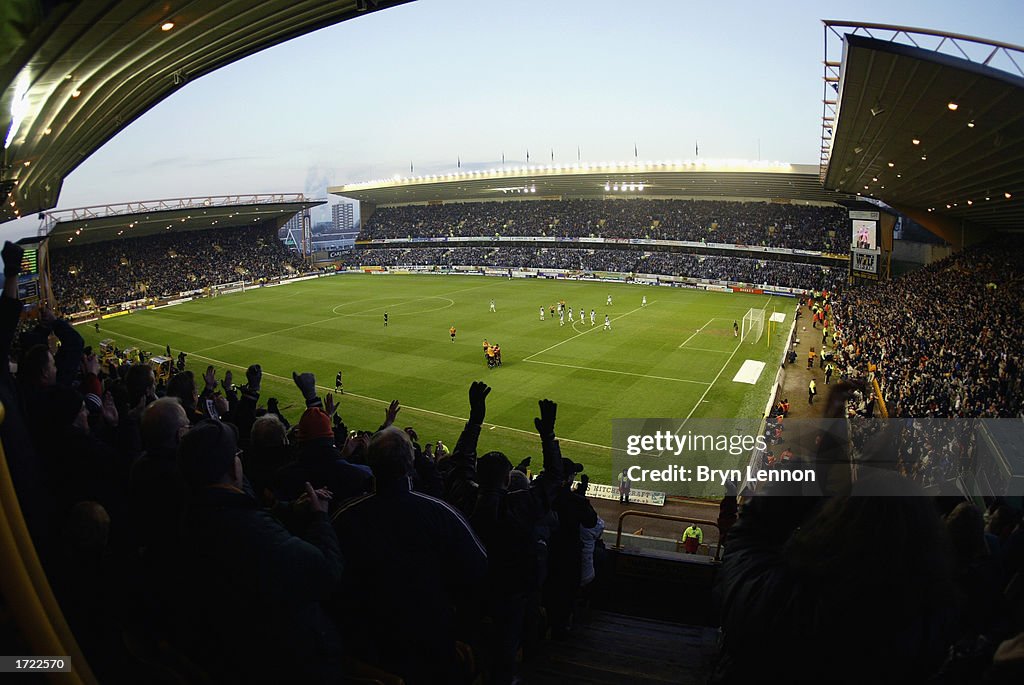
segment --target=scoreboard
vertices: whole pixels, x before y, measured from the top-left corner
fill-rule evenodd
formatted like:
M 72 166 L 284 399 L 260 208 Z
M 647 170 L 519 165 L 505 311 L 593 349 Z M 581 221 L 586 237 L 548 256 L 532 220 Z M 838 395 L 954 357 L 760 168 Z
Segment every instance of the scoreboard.
M 38 303 L 40 296 L 39 269 L 39 253 L 38 244 L 22 245 L 24 252 L 21 265 L 21 271 L 18 277 L 18 297 L 28 306 Z
M 21 265 L 21 275 L 38 275 L 38 248 L 34 246 L 32 247 L 25 247 Z
M 879 227 L 880 213 L 876 211 L 865 211 L 851 210 L 849 214 L 852 229 L 850 270 L 852 276 L 872 279 L 878 277 L 881 252 L 879 245 Z

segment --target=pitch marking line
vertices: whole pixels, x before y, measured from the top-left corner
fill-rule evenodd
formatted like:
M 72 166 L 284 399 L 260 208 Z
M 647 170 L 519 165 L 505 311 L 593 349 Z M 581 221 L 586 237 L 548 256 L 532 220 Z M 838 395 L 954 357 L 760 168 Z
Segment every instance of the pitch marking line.
M 736 345 L 734 349 L 715 377 L 712 382 L 707 388 L 686 417 L 687 422 L 696 410 L 703 402 L 706 396 L 728 366 L 743 343 L 742 338 Z M 769 298 L 761 309 L 765 311 L 773 296 L 769 296 Z M 675 432 L 678 434 L 685 424 L 685 420 Z
M 694 337 L 701 332 L 716 319 L 714 318 L 708 320 L 705 324 L 692 334 L 682 343 L 677 348 L 682 348 Z M 696 347 L 691 349 L 697 349 Z
M 693 380 L 642 374 L 606 369 L 591 367 L 580 366 L 527 359 L 527 363 L 541 364 L 553 366 L 598 372 L 631 376 L 652 379 L 671 381 L 704 385 L 710 385 L 710 383 Z
M 465 423 L 468 418 L 448 414 L 404 404 L 401 404 L 401 409 L 427 414 Z M 245 371 L 248 367 L 237 364 L 213 358 L 194 352 L 184 351 L 188 355 L 211 362 L 224 367 L 229 367 Z M 482 425 L 492 429 L 496 428 L 512 432 L 538 437 L 536 432 L 503 425 L 486 422 Z M 346 391 L 341 397 L 350 397 L 386 406 L 390 405 L 390 401 Z M 558 437 L 558 441 L 607 450 L 616 451 L 614 447 L 562 437 Z M 264 370 L 263 376 L 279 380 L 285 385 L 294 387 L 294 382 L 292 378 L 274 374 Z M 158 349 L 164 349 L 156 343 L 123 333 L 118 333 L 119 336 L 132 339 Z M 315 386 L 324 392 L 333 393 L 335 388 L 321 385 Z
M 682 349 L 690 350 L 706 352 L 715 353 L 725 353 L 725 354 L 729 353 L 729 350 L 712 349 L 708 348 L 694 347 L 686 347 Z
M 743 341 L 741 339 L 736 345 L 729 357 L 723 365 L 713 380 L 708 386 L 684 420 L 674 432 L 677 435 L 704 401 L 707 395 L 726 369 L 741 346 Z M 765 311 L 773 296 L 769 295 L 769 299 L 761 309 Z M 659 458 L 664 452 L 664 450 L 658 454 Z
M 603 330 L 603 322 L 601 324 L 563 340 L 540 351 L 526 357 L 521 361 L 529 361 L 533 358 L 551 350 L 574 339 L 592 332 L 596 330 Z M 609 320 L 616 321 L 632 314 L 646 308 L 642 306 Z M 648 303 L 648 307 L 654 304 L 657 301 L 652 301 Z
M 192 354 L 197 354 L 227 346 L 238 344 L 260 338 L 320 324 L 342 318 L 361 315 L 387 308 L 396 307 L 427 299 L 448 299 L 441 296 L 425 296 L 402 302 L 389 304 L 381 307 L 376 307 L 360 312 L 341 314 L 332 317 L 259 334 L 245 338 L 227 342 L 197 350 Z M 474 287 L 443 293 L 447 295 L 483 288 L 487 286 L 476 286 Z M 354 302 L 365 301 L 372 298 L 365 298 Z M 450 308 L 447 306 L 433 311 Z

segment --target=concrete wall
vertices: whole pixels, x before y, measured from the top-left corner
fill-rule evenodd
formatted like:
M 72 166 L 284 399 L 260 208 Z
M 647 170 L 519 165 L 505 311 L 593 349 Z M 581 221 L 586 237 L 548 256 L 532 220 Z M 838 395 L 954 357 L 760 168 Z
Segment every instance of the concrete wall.
M 895 261 L 926 265 L 949 256 L 954 252 L 952 246 L 895 239 L 892 256 Z

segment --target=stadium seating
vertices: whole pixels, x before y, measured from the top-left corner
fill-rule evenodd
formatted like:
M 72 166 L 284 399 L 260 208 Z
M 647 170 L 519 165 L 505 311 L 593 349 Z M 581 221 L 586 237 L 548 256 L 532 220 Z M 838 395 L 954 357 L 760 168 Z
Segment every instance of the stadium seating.
M 126 238 L 110 241 L 58 247 L 51 252 L 54 295 L 65 311 L 72 312 L 102 307 L 146 297 L 172 296 L 184 291 L 197 290 L 218 284 L 242 280 L 249 281 L 279 277 L 299 269 L 302 261 L 278 240 L 273 231 L 265 228 L 236 227 L 210 232 L 191 232 Z
M 380 248 L 358 249 L 344 256 L 339 263 L 349 266 L 478 266 L 506 268 L 560 269 L 591 272 L 596 271 L 682 276 L 700 279 L 731 281 L 806 289 L 835 289 L 845 277 L 841 270 L 801 263 L 667 252 L 646 252 L 624 249 L 602 249 L 507 247 L 492 248 L 484 247 L 417 247 L 413 248 Z
M 161 677 L 266 680 L 287 677 L 323 681 L 345 672 L 351 682 L 454 682 L 469 670 L 492 682 L 511 682 L 517 672 L 537 682 L 617 682 L 658 682 L 685 668 L 704 675 L 711 669 L 708 626 L 722 625 L 727 636 L 715 671 L 726 682 L 750 678 L 778 647 L 763 630 L 797 631 L 780 606 L 804 606 L 815 621 L 803 668 L 817 675 L 829 668 L 844 630 L 874 630 L 880 637 L 879 656 L 904 683 L 936 673 L 957 638 L 1001 640 L 1021 628 L 1017 614 L 1000 612 L 1003 591 L 1024 579 L 1024 534 L 1016 510 L 996 501 L 986 529 L 980 510 L 959 498 L 939 513 L 919 489 L 958 470 L 954 436 L 936 432 L 928 463 L 905 459 L 891 508 L 859 508 L 859 498 L 757 498 L 737 514 L 736 498 L 723 500 L 719 521 L 725 556 L 687 560 L 677 553 L 594 548 L 592 583 L 581 588 L 585 558 L 581 531 L 599 527 L 585 484 L 570 486 L 576 465 L 561 456 L 554 405 L 541 401 L 536 426 L 542 464 L 486 450 L 486 385 L 474 384 L 469 393 L 468 422 L 451 455 L 424 453 L 416 435 L 393 426 L 393 409 L 382 426 L 353 432 L 337 418 L 310 373 L 295 376 L 295 402 L 306 408 L 294 429 L 264 396 L 261 369 L 253 364 L 240 388 L 211 370 L 198 379 L 190 369 L 158 384 L 143 362 L 102 369 L 75 329 L 46 311 L 16 339 L 21 303 L 11 295 L 22 263 L 18 247 L 4 247 L 5 292 L 0 305 L 0 340 L 18 365 L 0 375 L 0 400 L 8 410 L 0 432 L 25 519 L 71 627 L 101 681 L 127 680 L 141 672 Z M 510 247 L 376 248 L 352 254 L 353 263 L 521 266 L 649 272 L 827 288 L 827 322 L 837 333 L 834 359 L 842 378 L 877 377 L 893 414 L 900 416 L 1021 416 L 1022 246 L 1013 240 L 969 250 L 901 279 L 864 288 L 835 290 L 836 278 L 814 265 L 671 253 Z M 147 291 L 168 292 L 242 277 L 271 278 L 296 264 L 271 235 L 241 228 L 188 246 L 171 236 L 94 247 L 54 251 L 62 295 L 125 298 Z M 891 546 L 830 556 L 836 537 L 874 539 L 892 517 L 905 522 Z M 774 469 L 817 458 L 813 448 L 789 458 L 782 428 L 770 437 Z M 388 640 L 398 622 L 423 640 Z M 591 650 L 585 664 L 558 649 L 568 637 L 568 650 Z M 844 414 L 846 387 L 824 405 Z M 907 643 L 915 645 L 915 659 L 898 660 Z M 866 662 L 849 666 L 852 676 L 872 670 Z M 325 487 L 355 495 L 353 499 L 332 498 Z M 54 355 L 45 343 L 52 334 L 61 342 Z M 310 483 L 293 489 L 296 472 Z M 687 658 L 666 662 L 678 648 Z M 954 599 L 971 597 L 966 612 Z M 915 585 L 909 593 L 892 576 Z M 205 418 L 217 406 L 220 421 Z
M 840 293 L 832 307 L 843 340 L 837 351 L 839 368 L 867 377 L 869 364 L 877 365 L 877 375 L 890 415 L 902 417 L 1020 417 L 1024 411 L 1024 391 L 1021 372 L 1024 361 L 1024 241 L 1017 237 L 966 250 L 898 279 Z
M 797 205 L 780 203 L 691 200 L 655 200 L 637 199 L 624 201 L 582 200 L 551 200 L 448 204 L 439 206 L 416 205 L 380 208 L 367 221 L 360 234 L 361 240 L 458 236 L 536 236 L 640 238 L 792 248 L 839 253 L 849 253 L 846 234 L 848 220 L 845 208 Z

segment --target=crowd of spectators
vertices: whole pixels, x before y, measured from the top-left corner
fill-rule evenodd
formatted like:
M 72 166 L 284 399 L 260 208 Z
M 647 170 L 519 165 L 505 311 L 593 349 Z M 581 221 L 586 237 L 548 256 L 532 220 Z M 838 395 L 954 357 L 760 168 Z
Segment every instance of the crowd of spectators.
M 573 200 L 542 200 L 411 205 L 379 208 L 367 221 L 360 234 L 362 240 L 393 238 L 471 236 L 549 236 L 658 239 L 801 249 L 838 253 L 849 253 L 848 218 L 845 208 L 766 202 L 739 202 L 696 200 L 612 200 L 577 199 Z
M 1024 388 L 1022 384 L 1024 325 L 1024 239 L 1013 237 L 980 247 L 970 248 L 903 277 L 839 293 L 830 306 L 841 338 L 836 351 L 840 368 L 865 377 L 873 364 L 891 417 L 1019 417 L 1024 415 Z
M 790 262 L 668 252 L 645 252 L 627 249 L 603 249 L 503 247 L 454 247 L 374 248 L 359 249 L 345 255 L 341 263 L 347 266 L 438 266 L 442 267 L 469 266 L 504 268 L 562 269 L 587 272 L 600 271 L 665 275 L 807 289 L 834 289 L 844 281 L 844 272 L 826 267 Z
M 302 261 L 278 239 L 269 227 L 232 227 L 219 230 L 176 232 L 140 237 L 128 237 L 110 241 L 63 246 L 53 243 L 50 253 L 54 296 L 66 311 L 72 312 L 98 308 L 136 299 L 173 296 L 179 293 L 239 280 L 273 279 L 301 269 Z
M 714 589 L 721 613 L 721 653 L 711 683 L 742 683 L 772 672 L 790 683 L 814 683 L 826 672 L 829 683 L 924 682 L 941 685 L 1017 682 L 1024 670 L 1024 598 L 1018 588 L 1024 577 L 1024 537 L 1020 510 L 999 498 L 986 497 L 987 511 L 966 499 L 954 488 L 931 487 L 956 468 L 957 459 L 970 450 L 971 423 L 844 420 L 866 388 L 862 380 L 831 385 L 813 443 L 799 445 L 788 440 L 789 398 L 782 397 L 772 409 L 763 431 L 768 447 L 758 467 L 779 470 L 813 468 L 823 497 L 813 496 L 796 484 L 766 484 L 738 510 L 734 489 L 722 500 L 718 522 L 724 529 L 726 555 Z M 764 630 L 786 635 L 801 648 L 799 658 L 768 667 L 777 648 L 762 639 Z
M 18 354 L 16 377 L 6 363 L 0 375 L 0 400 L 8 410 L 0 431 L 25 519 L 71 627 L 101 682 L 144 682 L 166 678 L 168 666 L 187 681 L 340 683 L 341 677 L 383 668 L 411 685 L 465 683 L 471 671 L 495 683 L 513 683 L 518 654 L 551 634 L 567 635 L 577 594 L 600 577 L 601 553 L 582 554 L 600 520 L 585 495 L 588 481 L 580 465 L 562 457 L 556 435 L 556 403 L 541 399 L 536 427 L 541 464 L 517 457 L 517 467 L 500 451 L 476 456 L 490 387 L 474 382 L 468 393 L 468 422 L 451 453 L 440 441 L 421 444 L 415 429 L 394 424 L 402 406 L 393 401 L 376 430 L 349 431 L 330 395 L 319 398 L 312 373 L 294 374 L 295 393 L 306 408 L 294 427 L 281 414 L 277 398 L 263 396 L 261 367 L 250 365 L 240 387 L 227 372 L 179 370 L 160 382 L 146 362 L 105 367 L 74 328 L 44 307 L 36 324 L 14 340 L 22 308 L 16 293 L 22 250 L 8 242 L 3 251 L 5 278 L 0 310 L 0 336 L 4 354 Z
M 563 456 L 556 434 L 557 405 L 540 399 L 534 424 L 542 463 L 479 448 L 491 388 L 477 381 L 468 388 L 468 419 L 452 451 L 397 423 L 402 405 L 392 401 L 379 427 L 350 431 L 331 395 L 320 397 L 312 373 L 293 373 L 296 398 L 305 409 L 293 427 L 281 413 L 278 398 L 265 396 L 260 365 L 250 365 L 239 387 L 229 371 L 183 369 L 160 383 L 145 362 L 105 369 L 75 329 L 43 307 L 38 322 L 14 340 L 22 307 L 16 292 L 23 251 L 8 242 L 3 248 L 4 283 L 0 306 L 0 348 L 18 363 L 0 367 L 0 399 L 7 411 L 0 432 L 21 509 L 66 618 L 100 682 L 340 682 L 340 678 L 385 669 L 411 685 L 468 683 L 474 670 L 487 683 L 516 683 L 519 659 L 531 660 L 548 640 L 573 639 L 576 599 L 582 593 L 599 593 L 609 571 L 599 539 L 603 523 L 586 496 L 589 482 L 582 466 Z M 745 682 L 766 675 L 791 682 L 919 682 L 941 668 L 955 641 L 984 646 L 967 674 L 996 673 L 1019 646 L 994 647 L 1022 627 L 1001 599 L 1002 587 L 1024 573 L 1024 534 L 1016 510 L 995 502 L 986 527 L 981 512 L 966 502 L 940 512 L 908 482 L 887 485 L 891 498 L 858 497 L 867 477 L 829 498 L 757 497 L 737 510 L 733 496 L 723 564 L 716 581 L 724 637 L 715 682 Z M 798 660 L 777 660 L 777 645 L 763 639 L 766 629 L 803 645 Z M 937 683 L 970 682 L 948 662 Z

